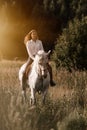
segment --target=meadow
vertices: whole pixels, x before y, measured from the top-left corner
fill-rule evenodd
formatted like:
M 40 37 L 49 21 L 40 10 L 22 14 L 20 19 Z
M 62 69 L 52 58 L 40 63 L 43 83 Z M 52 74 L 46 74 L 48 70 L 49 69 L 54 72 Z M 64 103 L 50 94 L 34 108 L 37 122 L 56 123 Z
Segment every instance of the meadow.
M 52 63 L 54 78 L 57 84 L 56 87 L 49 87 L 49 90 L 45 106 L 40 103 L 41 96 L 37 95 L 38 99 L 37 105 L 34 109 L 30 109 L 30 107 L 29 103 L 22 103 L 21 89 L 20 84 L 18 78 L 18 73 L 20 66 L 26 61 L 17 61 L 1 60 L 0 63 L 0 130 L 87 130 L 87 71 L 74 71 L 71 73 L 64 69 L 58 68 L 56 71 L 55 64 Z M 29 96 L 29 90 L 27 90 L 27 96 Z

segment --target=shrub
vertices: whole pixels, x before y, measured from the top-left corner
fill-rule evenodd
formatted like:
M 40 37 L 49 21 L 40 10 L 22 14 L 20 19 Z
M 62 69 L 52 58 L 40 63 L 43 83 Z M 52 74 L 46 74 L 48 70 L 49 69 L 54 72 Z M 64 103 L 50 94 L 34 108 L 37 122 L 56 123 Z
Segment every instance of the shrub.
M 80 117 L 79 119 L 75 119 L 71 120 L 67 126 L 67 130 L 86 130 L 86 123 L 85 119 Z
M 52 57 L 55 62 L 57 67 L 62 66 L 62 67 L 66 67 L 70 70 L 71 68 L 80 69 L 85 69 L 83 68 L 87 69 L 87 19 L 86 17 L 79 20 L 75 18 L 73 21 L 69 22 L 69 26 L 63 30 L 62 34 L 61 34 L 57 40 L 57 45 L 56 43 L 55 49 L 53 53 Z
M 63 123 L 58 122 L 58 130 L 86 130 L 87 126 L 86 118 L 78 113 L 77 110 L 74 110 L 74 111 L 70 113 L 68 117 L 65 118 L 62 122 Z

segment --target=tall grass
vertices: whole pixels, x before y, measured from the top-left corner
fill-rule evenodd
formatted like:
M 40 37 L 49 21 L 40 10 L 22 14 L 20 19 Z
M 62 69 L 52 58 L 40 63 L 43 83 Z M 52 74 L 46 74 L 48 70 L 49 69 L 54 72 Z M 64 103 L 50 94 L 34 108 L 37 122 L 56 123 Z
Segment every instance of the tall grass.
M 54 75 L 54 79 L 55 79 L 57 84 L 55 88 L 50 87 L 49 90 L 47 98 L 46 103 L 44 106 L 40 103 L 40 99 L 41 97 L 37 95 L 38 97 L 38 101 L 36 107 L 31 109 L 28 103 L 22 103 L 21 100 L 22 99 L 21 94 L 21 90 L 18 78 L 18 73 L 20 66 L 24 63 L 21 61 L 9 61 L 4 60 L 0 61 L 0 130 L 86 130 L 87 128 L 87 98 L 86 100 L 87 93 L 87 72 L 85 71 L 79 72 L 81 71 L 74 71 L 70 73 L 63 69 L 59 69 L 58 72 L 53 64 L 52 63 Z M 26 95 L 29 96 L 29 90 Z

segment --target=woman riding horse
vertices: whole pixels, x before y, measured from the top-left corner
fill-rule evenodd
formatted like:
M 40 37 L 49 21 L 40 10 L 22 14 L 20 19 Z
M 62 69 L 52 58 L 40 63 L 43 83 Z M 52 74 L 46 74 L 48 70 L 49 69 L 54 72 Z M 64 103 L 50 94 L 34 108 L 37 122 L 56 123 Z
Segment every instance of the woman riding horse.
M 29 67 L 33 61 L 35 56 L 39 50 L 44 50 L 42 43 L 42 41 L 38 39 L 38 35 L 36 30 L 32 30 L 25 36 L 24 40 L 24 44 L 25 42 L 26 47 L 29 57 L 25 68 L 24 75 L 26 78 L 27 78 L 29 70 Z M 50 63 L 47 63 L 47 67 L 50 74 L 50 84 L 51 86 L 55 86 L 56 85 L 54 81 L 53 80 L 52 67 L 48 64 Z

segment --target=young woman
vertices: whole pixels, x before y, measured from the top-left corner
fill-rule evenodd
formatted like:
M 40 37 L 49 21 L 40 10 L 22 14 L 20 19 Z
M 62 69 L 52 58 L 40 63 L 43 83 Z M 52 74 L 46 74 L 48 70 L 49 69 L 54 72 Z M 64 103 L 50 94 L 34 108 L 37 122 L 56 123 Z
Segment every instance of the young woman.
M 33 61 L 35 56 L 39 50 L 44 50 L 42 43 L 42 41 L 38 39 L 38 35 L 36 30 L 32 30 L 25 36 L 24 41 L 24 42 L 26 46 L 27 51 L 29 56 L 25 70 L 25 73 L 27 73 L 27 69 L 29 66 L 29 64 L 30 66 Z M 51 67 L 48 62 L 47 67 L 48 65 L 48 70 L 50 74 L 50 84 L 51 86 L 55 86 L 55 84 L 53 80 L 52 68 Z

